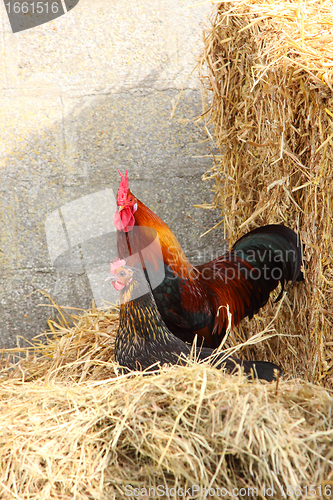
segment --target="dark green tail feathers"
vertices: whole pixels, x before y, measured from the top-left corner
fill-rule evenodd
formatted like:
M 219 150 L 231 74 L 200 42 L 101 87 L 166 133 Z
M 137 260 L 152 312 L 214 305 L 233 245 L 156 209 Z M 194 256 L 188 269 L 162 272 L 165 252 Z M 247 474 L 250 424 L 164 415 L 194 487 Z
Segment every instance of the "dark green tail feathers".
M 293 284 L 304 279 L 301 269 L 302 263 L 302 246 L 299 238 L 293 230 L 283 225 L 273 225 L 273 224 L 257 228 L 240 238 L 234 245 L 232 249 L 233 253 L 250 263 L 256 272 L 256 278 L 265 289 L 268 294 L 275 289 L 280 281 L 281 287 L 281 291 L 276 301 L 280 299 L 283 293 L 285 283 L 291 281 Z

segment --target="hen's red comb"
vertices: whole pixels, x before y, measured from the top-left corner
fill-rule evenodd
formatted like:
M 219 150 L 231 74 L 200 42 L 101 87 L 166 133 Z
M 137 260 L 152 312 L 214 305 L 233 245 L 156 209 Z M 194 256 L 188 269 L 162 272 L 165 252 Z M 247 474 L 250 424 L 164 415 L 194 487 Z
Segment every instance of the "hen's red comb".
M 120 184 L 117 195 L 117 202 L 118 206 L 122 206 L 125 205 L 127 199 L 128 193 L 128 173 L 127 169 L 124 177 L 121 172 L 118 170 L 119 175 L 120 173 L 121 179 Z
M 123 267 L 126 266 L 126 261 L 122 259 L 116 259 L 111 263 L 110 272 L 111 274 L 115 274 L 115 273 L 119 267 Z

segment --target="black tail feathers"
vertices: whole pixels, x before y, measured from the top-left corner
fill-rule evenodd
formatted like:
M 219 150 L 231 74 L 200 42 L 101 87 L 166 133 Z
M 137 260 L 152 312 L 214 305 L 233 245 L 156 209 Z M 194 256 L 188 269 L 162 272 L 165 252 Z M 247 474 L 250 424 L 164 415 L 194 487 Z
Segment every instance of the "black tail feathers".
M 263 361 L 256 361 L 240 360 L 236 358 L 228 358 L 226 361 L 226 370 L 231 373 L 235 372 L 240 366 L 244 368 L 244 373 L 248 375 L 248 378 L 256 378 L 270 382 L 275 380 L 279 377 L 283 376 L 282 370 L 276 365 L 272 363 Z
M 219 353 L 216 353 L 209 348 L 201 348 L 198 352 L 198 359 L 207 360 L 214 366 L 219 369 L 224 367 L 227 372 L 232 374 L 235 373 L 242 367 L 246 375 L 247 373 L 249 379 L 256 378 L 271 382 L 277 379 L 277 377 L 282 377 L 283 375 L 281 368 L 271 362 L 259 361 L 241 360 L 232 356 L 224 359 L 225 354 L 223 352 Z
M 259 361 L 243 361 L 241 366 L 244 366 L 244 372 L 248 374 L 252 377 L 252 373 L 255 378 L 259 378 L 271 382 L 277 379 L 277 377 L 283 377 L 283 372 L 281 368 L 274 364 L 269 362 Z
M 303 281 L 303 274 L 301 270 L 302 262 L 302 246 L 299 237 L 294 231 L 287 227 L 282 225 L 267 225 L 253 230 L 242 237 L 234 244 L 232 251 L 240 257 L 250 263 L 256 273 L 255 278 L 266 291 L 263 295 L 267 295 L 265 302 L 268 298 L 269 294 L 280 282 L 281 286 L 281 291 L 276 301 L 280 299 L 283 293 L 285 283 L 291 281 L 293 285 L 296 281 Z

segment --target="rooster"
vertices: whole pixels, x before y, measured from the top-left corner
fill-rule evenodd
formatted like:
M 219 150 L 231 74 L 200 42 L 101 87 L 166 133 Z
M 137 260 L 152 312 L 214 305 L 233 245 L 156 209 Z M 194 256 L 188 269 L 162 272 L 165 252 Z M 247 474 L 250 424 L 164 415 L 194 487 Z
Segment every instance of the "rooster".
M 231 313 L 231 326 L 237 325 L 245 317 L 252 318 L 267 302 L 271 292 L 281 284 L 280 293 L 276 300 L 280 300 L 286 282 L 302 281 L 303 277 L 301 270 L 302 260 L 300 241 L 294 231 L 284 225 L 268 225 L 254 229 L 239 239 L 229 251 L 212 261 L 195 267 L 191 265 L 172 231 L 160 218 L 133 195 L 129 188 L 127 170 L 125 176 L 121 174 L 121 181 L 117 196 L 117 211 L 114 217 L 114 224 L 117 230 L 118 257 L 125 260 L 129 266 L 142 266 L 152 287 L 154 297 L 160 313 L 168 328 L 177 336 L 191 342 L 196 334 L 205 344 L 215 349 L 221 342 L 229 325 L 229 318 Z M 156 281 L 155 276 L 163 278 Z
M 156 369 L 156 365 L 171 364 L 186 364 L 191 352 L 191 346 L 174 335 L 167 327 L 157 307 L 151 290 L 144 273 L 141 269 L 134 268 L 127 266 L 125 260 L 117 259 L 111 265 L 110 276 L 105 280 L 111 280 L 115 289 L 119 291 L 121 302 L 119 327 L 115 343 L 115 360 L 124 368 L 131 370 L 147 370 Z M 254 377 L 269 381 L 276 379 L 276 375 L 282 375 L 281 369 L 276 365 L 269 362 L 255 361 L 242 361 L 233 357 L 228 357 L 222 352 L 215 353 L 212 348 L 197 348 L 194 353 L 197 360 L 208 361 L 218 368 L 223 368 L 230 373 L 235 373 L 241 366 L 250 378 Z

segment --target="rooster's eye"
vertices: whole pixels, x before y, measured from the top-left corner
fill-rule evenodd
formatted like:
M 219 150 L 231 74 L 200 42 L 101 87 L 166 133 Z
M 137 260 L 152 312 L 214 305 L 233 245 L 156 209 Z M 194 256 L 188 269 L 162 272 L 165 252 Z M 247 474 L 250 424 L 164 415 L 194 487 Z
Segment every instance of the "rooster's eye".
M 128 201 L 132 202 L 133 200 L 133 198 L 129 198 L 131 199 Z
M 119 274 L 120 277 L 125 277 L 126 275 L 125 271 L 120 271 Z

